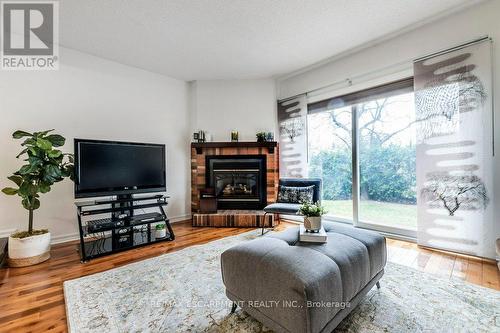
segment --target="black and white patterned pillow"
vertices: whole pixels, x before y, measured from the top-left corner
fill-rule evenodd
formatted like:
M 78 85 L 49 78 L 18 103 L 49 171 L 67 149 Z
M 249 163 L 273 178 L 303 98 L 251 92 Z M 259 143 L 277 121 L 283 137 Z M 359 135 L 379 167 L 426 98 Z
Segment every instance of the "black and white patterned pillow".
M 278 202 L 283 203 L 312 203 L 313 201 L 314 185 L 303 187 L 293 187 L 280 185 L 278 195 Z

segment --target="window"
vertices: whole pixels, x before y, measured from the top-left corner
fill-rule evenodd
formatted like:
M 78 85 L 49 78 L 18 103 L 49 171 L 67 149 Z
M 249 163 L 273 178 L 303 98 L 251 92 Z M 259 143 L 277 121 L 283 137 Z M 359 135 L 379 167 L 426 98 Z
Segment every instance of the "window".
M 308 115 L 308 144 L 309 164 L 308 168 L 310 177 L 317 177 L 323 179 L 323 203 L 331 216 L 342 219 L 352 220 L 353 216 L 352 195 L 352 112 L 350 107 L 339 107 Z
M 335 219 L 352 221 L 356 224 L 377 229 L 387 229 L 391 231 L 416 230 L 416 182 L 415 117 L 413 89 L 413 79 L 407 79 L 367 90 L 314 103 L 308 105 L 308 128 L 309 176 L 323 178 L 323 202 L 329 212 L 328 216 Z

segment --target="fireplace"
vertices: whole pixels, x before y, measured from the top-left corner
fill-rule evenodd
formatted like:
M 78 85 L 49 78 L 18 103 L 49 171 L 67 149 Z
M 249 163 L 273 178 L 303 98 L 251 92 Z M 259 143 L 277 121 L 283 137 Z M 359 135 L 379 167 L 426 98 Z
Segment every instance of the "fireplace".
M 206 181 L 207 187 L 214 189 L 217 197 L 218 205 L 218 209 L 261 209 L 267 204 L 266 195 L 266 155 L 254 155 L 230 156 L 212 155 L 206 157 Z
M 278 190 L 279 172 L 279 145 L 275 142 L 204 142 L 202 143 L 191 143 L 191 193 L 192 225 L 196 227 L 256 227 L 277 223 L 272 214 L 264 215 L 262 209 L 267 204 L 275 202 Z M 209 213 L 201 210 L 201 200 L 209 200 L 209 196 L 215 194 L 215 187 L 214 168 L 218 177 L 222 183 L 219 187 L 219 211 Z M 226 188 L 228 182 L 230 186 L 226 191 L 229 197 L 220 192 L 221 188 Z M 256 178 L 256 169 L 260 170 Z

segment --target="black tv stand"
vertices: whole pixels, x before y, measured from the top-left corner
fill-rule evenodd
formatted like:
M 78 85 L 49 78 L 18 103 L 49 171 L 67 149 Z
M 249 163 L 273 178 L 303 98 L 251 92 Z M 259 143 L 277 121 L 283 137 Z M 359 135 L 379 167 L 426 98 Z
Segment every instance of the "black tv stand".
M 159 195 L 136 197 L 127 194 L 126 196 L 119 196 L 114 200 L 101 200 L 81 202 L 76 202 L 80 239 L 80 251 L 81 261 L 85 262 L 98 257 L 138 247 L 163 241 L 173 241 L 175 237 L 168 218 L 163 207 L 167 205 L 167 196 Z M 155 231 L 152 225 L 163 222 L 166 226 L 166 237 L 157 239 Z M 84 217 L 99 214 L 110 214 L 110 218 L 104 218 L 84 221 Z M 158 212 L 137 214 L 137 211 L 146 208 L 158 208 Z

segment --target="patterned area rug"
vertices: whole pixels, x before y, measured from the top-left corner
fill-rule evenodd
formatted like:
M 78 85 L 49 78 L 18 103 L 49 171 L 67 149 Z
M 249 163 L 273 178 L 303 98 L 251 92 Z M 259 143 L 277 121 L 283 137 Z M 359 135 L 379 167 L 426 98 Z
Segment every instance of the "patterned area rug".
M 220 273 L 220 254 L 226 249 L 236 244 L 257 237 L 259 231 L 252 231 L 247 233 L 188 248 L 89 276 L 64 282 L 64 289 L 68 321 L 70 332 L 271 332 L 241 310 L 229 315 L 231 303 L 226 299 Z M 385 274 L 381 281 L 381 290 L 372 289 L 361 303 L 338 327 L 335 332 L 500 332 L 500 292 L 466 283 L 458 280 L 446 280 L 396 264 L 388 263 Z

